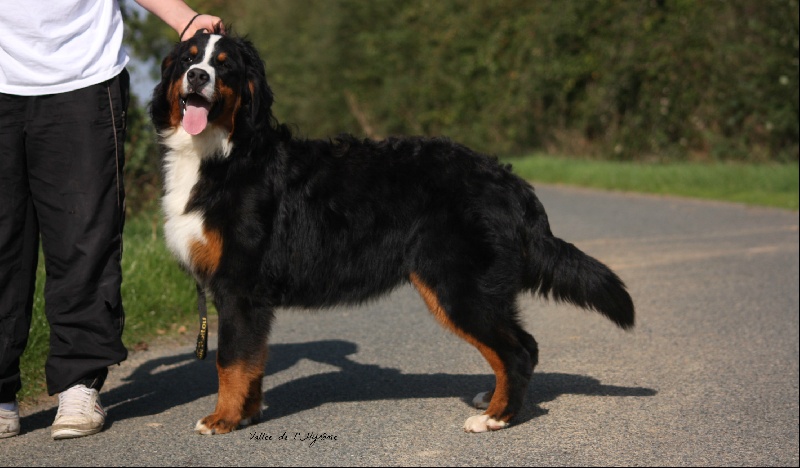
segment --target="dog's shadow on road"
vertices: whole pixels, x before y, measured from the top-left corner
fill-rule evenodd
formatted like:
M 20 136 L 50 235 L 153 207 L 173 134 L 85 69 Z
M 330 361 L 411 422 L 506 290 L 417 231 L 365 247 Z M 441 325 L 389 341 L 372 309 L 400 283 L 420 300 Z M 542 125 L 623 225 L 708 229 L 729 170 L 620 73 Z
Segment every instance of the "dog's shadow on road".
M 475 394 L 492 389 L 495 377 L 491 374 L 470 375 L 456 374 L 404 374 L 400 370 L 358 363 L 348 357 L 357 353 L 358 345 L 338 339 L 304 343 L 270 345 L 270 359 L 265 370 L 266 374 L 264 400 L 269 405 L 263 416 L 265 420 L 273 420 L 317 407 L 325 403 L 418 398 L 460 398 L 467 405 Z M 157 414 L 217 393 L 216 352 L 211 350 L 205 361 L 198 361 L 192 353 L 153 359 L 141 365 L 119 385 L 101 393 L 101 399 L 109 414 L 106 424 L 107 429 L 115 421 Z M 648 388 L 605 385 L 594 378 L 582 375 L 534 372 L 523 409 L 514 420 L 516 425 L 548 413 L 538 405 L 555 399 L 563 394 L 576 394 L 593 396 L 654 396 L 656 391 Z M 296 379 L 271 388 L 269 381 L 270 376 L 291 368 L 304 359 L 338 367 L 337 371 L 317 374 Z M 23 417 L 23 430 L 27 432 L 50 427 L 55 416 L 56 408 L 51 408 Z M 207 414 L 213 410 L 213 404 L 207 408 Z

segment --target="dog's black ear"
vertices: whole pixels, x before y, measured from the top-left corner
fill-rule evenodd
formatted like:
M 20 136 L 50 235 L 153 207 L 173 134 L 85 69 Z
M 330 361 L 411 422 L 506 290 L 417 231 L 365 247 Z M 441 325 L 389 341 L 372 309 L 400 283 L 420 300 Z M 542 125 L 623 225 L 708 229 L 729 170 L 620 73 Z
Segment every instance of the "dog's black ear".
M 169 88 L 172 83 L 172 77 L 179 62 L 179 58 L 184 46 L 182 43 L 177 43 L 167 55 L 162 62 L 161 67 L 161 79 L 154 88 L 152 98 L 149 107 L 154 126 L 159 130 L 167 127 L 171 124 L 170 119 L 170 103 L 168 98 Z
M 161 64 L 161 70 L 162 82 L 171 75 L 175 65 L 178 61 L 178 58 L 185 45 L 181 43 L 177 43 L 172 49 L 169 53 L 164 59 Z
M 174 64 L 174 50 L 170 54 L 165 57 L 161 64 L 161 75 L 162 79 L 167 76 L 167 72 Z
M 246 71 L 246 79 L 243 85 L 242 95 L 247 111 L 248 126 L 255 131 L 264 131 L 266 126 L 274 128 L 276 123 L 271 110 L 273 99 L 272 91 L 267 82 L 264 63 L 252 43 L 243 39 L 239 39 Z

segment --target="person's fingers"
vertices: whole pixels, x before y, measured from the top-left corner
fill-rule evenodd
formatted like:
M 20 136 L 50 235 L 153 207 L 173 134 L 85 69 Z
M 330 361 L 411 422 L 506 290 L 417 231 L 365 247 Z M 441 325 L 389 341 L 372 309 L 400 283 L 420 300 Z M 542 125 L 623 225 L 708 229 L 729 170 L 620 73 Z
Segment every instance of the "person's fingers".
M 197 31 L 203 30 L 209 33 L 218 32 L 225 35 L 225 28 L 221 19 L 215 16 L 202 14 L 196 17 L 183 34 L 181 40 L 186 40 L 194 36 Z

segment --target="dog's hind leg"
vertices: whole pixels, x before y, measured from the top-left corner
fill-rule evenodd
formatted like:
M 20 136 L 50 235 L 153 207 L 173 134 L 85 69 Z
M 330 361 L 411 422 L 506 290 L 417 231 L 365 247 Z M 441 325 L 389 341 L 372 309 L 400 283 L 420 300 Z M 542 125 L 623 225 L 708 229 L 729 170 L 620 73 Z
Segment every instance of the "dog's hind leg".
M 517 340 L 527 350 L 530 357 L 531 369 L 531 374 L 538 363 L 538 345 L 533 336 L 528 333 L 520 327 L 517 331 Z M 484 410 L 488 409 L 493 396 L 494 389 L 488 391 L 479 393 L 473 398 L 472 403 L 476 408 Z
M 477 288 L 471 289 L 473 297 L 460 297 L 457 306 L 453 300 L 442 300 L 444 286 L 431 287 L 419 274 L 411 273 L 410 278 L 435 318 L 446 327 L 477 348 L 493 369 L 496 378 L 494 390 L 477 395 L 472 402 L 486 410 L 482 415 L 470 417 L 465 421 L 464 430 L 468 432 L 483 432 L 506 428 L 513 417 L 521 408 L 538 354 L 536 344 L 532 336 L 525 332 L 517 322 L 514 301 L 502 300 L 490 304 L 483 298 L 473 296 Z M 478 309 L 482 307 L 492 307 L 492 311 Z M 467 288 L 460 288 L 461 292 L 466 294 Z
M 229 432 L 241 425 L 247 425 L 260 416 L 262 407 L 262 383 L 267 355 L 267 340 L 273 316 L 272 310 L 265 307 L 257 307 L 250 298 L 224 298 L 215 300 L 219 313 L 219 342 L 217 356 L 217 366 L 219 381 L 218 399 L 214 413 L 198 421 L 194 431 L 203 434 L 220 434 Z

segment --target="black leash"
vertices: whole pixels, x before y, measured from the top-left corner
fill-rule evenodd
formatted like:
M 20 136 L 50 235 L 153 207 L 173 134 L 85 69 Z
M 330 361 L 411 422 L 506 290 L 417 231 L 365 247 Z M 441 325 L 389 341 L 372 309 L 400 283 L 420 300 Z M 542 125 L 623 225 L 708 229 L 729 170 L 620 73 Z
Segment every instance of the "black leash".
M 195 354 L 198 359 L 202 360 L 206 357 L 208 348 L 207 339 L 208 334 L 207 317 L 206 295 L 203 287 L 198 282 L 196 285 L 198 297 L 198 309 L 200 320 L 200 330 L 197 339 Z
M 191 25 L 194 21 L 194 20 L 202 14 L 198 13 L 192 18 L 191 19 L 182 32 L 179 37 L 179 40 L 182 41 L 183 39 L 183 37 L 188 30 Z

